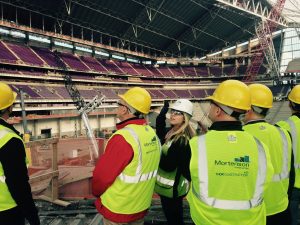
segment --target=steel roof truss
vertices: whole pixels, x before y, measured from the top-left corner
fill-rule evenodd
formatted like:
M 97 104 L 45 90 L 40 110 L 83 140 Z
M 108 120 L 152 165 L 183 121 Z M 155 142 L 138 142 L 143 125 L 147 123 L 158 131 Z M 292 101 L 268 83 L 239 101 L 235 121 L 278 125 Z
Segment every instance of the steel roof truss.
M 136 39 L 138 36 L 137 26 L 132 24 L 132 28 Z
M 36 5 L 32 5 L 28 4 L 29 5 L 24 5 L 24 2 L 18 2 L 18 4 L 14 4 L 9 2 L 4 2 L 0 0 L 0 4 L 1 3 L 25 10 L 53 19 L 57 21 L 59 20 L 69 24 L 72 26 L 76 26 L 82 29 L 84 29 L 95 32 L 96 33 L 100 33 L 101 35 L 105 35 L 109 37 L 109 46 L 111 46 L 111 38 L 121 39 L 122 38 L 116 35 L 110 34 L 102 30 L 98 27 L 92 27 L 91 24 L 86 21 L 79 20 L 70 16 L 67 19 L 63 18 L 59 18 L 52 15 L 51 14 L 48 10 L 41 8 Z M 136 41 L 128 40 L 124 39 L 127 41 L 138 46 L 144 47 L 159 52 L 163 53 L 165 55 L 169 54 L 170 56 L 171 54 L 172 53 L 165 51 L 161 50 L 149 45 L 149 43 L 145 43 L 141 41 L 137 42 Z M 56 27 L 56 22 L 54 25 L 54 30 L 55 34 L 57 32 Z
M 149 7 L 142 3 L 136 0 L 130 0 L 140 5 L 144 6 L 149 9 L 166 17 L 184 25 L 190 27 L 188 28 L 194 29 L 211 37 L 219 40 L 225 42 L 225 40 L 220 37 L 219 37 L 214 34 L 209 33 L 209 32 L 194 26 L 183 21 L 168 14 L 169 13 L 164 12 L 161 10 Z M 211 17 L 214 17 L 212 14 Z M 216 14 L 215 16 L 217 16 Z
M 84 4 L 80 2 L 82 1 L 78 0 L 74 0 L 73 3 L 79 5 L 84 8 L 86 8 L 92 11 L 108 16 L 115 19 L 123 22 L 129 24 L 136 26 L 136 27 L 149 32 L 163 37 L 171 40 L 176 41 L 176 39 L 168 35 L 163 33 L 160 31 L 155 31 L 153 27 L 149 28 L 145 27 L 141 25 L 135 24 L 131 22 L 127 19 L 124 19 L 116 15 L 114 15 L 106 10 L 100 9 L 102 8 L 95 6 L 97 5 L 87 5 L 88 1 L 83 1 L 86 3 Z M 182 41 L 180 41 L 184 44 L 191 47 L 195 48 L 199 50 L 203 50 L 203 49 L 195 45 Z
M 72 14 L 71 13 L 71 6 L 72 0 L 64 0 L 64 1 L 68 15 Z
M 148 16 L 148 18 L 151 23 L 152 20 L 152 9 L 148 7 L 146 7 L 146 11 Z
M 256 2 L 253 0 L 243 0 L 242 4 L 239 0 L 215 0 L 220 3 L 234 8 L 255 16 L 260 18 L 269 20 L 281 26 L 286 27 L 287 27 L 287 22 L 284 17 L 280 16 L 277 21 L 270 19 L 271 13 L 266 6 L 262 6 L 262 5 L 260 1 Z

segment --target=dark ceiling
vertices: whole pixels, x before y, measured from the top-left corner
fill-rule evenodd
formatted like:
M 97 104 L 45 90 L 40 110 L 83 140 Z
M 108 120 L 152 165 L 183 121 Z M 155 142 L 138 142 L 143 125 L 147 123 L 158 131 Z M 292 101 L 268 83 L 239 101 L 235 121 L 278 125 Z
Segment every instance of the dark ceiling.
M 254 36 L 257 17 L 233 8 L 224 7 L 214 0 L 10 0 L 2 1 L 0 0 L 3 18 L 7 20 L 14 21 L 20 24 L 28 25 L 48 31 L 53 31 L 102 43 L 106 44 L 144 52 L 159 56 L 202 56 L 212 51 L 218 50 L 236 43 L 248 40 Z

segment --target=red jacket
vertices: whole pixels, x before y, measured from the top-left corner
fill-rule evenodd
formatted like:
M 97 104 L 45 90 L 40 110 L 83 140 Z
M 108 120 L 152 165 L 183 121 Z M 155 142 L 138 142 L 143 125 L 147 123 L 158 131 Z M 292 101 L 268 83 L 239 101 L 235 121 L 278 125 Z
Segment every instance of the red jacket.
M 119 223 L 125 223 L 132 222 L 138 220 L 142 218 L 147 214 L 147 210 L 138 213 L 132 214 L 123 214 L 115 213 L 111 211 L 102 204 L 101 199 L 101 195 L 113 184 L 115 180 L 124 169 L 131 161 L 133 157 L 134 152 L 130 144 L 120 135 L 116 135 L 110 139 L 106 146 L 104 154 L 100 157 L 97 163 L 93 172 L 92 187 L 93 195 L 97 196 L 97 200 L 95 201 L 95 205 L 99 213 L 100 213 L 107 219 L 114 222 Z M 133 118 L 117 124 L 117 130 L 121 129 L 129 124 L 143 125 L 147 123 L 144 119 Z M 122 151 L 122 154 L 119 153 Z

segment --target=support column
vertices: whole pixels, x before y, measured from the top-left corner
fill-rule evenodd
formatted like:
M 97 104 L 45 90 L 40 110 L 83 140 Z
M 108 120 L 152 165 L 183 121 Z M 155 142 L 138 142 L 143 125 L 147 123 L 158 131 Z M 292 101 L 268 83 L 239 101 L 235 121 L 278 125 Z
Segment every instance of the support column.
M 58 133 L 58 137 L 61 138 L 61 118 L 58 118 L 57 121 L 57 127 Z

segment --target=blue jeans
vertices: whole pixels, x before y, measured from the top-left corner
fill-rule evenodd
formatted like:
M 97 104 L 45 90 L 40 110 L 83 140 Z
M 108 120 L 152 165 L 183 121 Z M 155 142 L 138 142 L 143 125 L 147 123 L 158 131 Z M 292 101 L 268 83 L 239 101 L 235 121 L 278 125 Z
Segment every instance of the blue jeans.
M 300 198 L 300 189 L 298 188 L 293 188 L 291 198 L 289 204 L 290 209 L 291 213 L 291 217 L 292 219 L 291 225 L 298 225 L 299 210 Z

